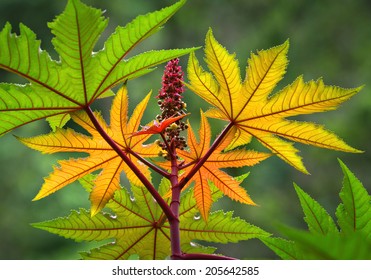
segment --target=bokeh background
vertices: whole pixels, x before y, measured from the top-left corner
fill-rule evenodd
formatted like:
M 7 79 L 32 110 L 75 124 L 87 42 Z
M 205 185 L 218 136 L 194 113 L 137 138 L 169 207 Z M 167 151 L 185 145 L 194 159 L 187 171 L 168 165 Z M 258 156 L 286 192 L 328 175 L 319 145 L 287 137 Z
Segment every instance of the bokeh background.
M 362 91 L 336 111 L 295 118 L 325 124 L 327 128 L 334 131 L 351 145 L 366 152 L 362 154 L 348 154 L 296 144 L 311 175 L 304 175 L 273 156 L 258 166 L 248 169 L 228 170 L 236 175 L 252 171 L 244 185 L 259 207 L 242 205 L 225 198 L 214 206 L 232 211 L 247 221 L 280 236 L 279 227 L 282 223 L 304 229 L 303 215 L 293 187 L 294 181 L 323 205 L 332 216 L 340 201 L 338 194 L 341 187 L 342 174 L 336 158 L 341 158 L 370 191 L 371 143 L 371 2 L 366 0 L 299 0 L 295 1 L 273 0 L 188 0 L 187 4 L 166 24 L 164 29 L 141 45 L 137 51 L 180 47 L 203 46 L 206 32 L 211 27 L 217 40 L 231 52 L 237 53 L 243 77 L 247 59 L 252 51 L 269 48 L 290 39 L 289 64 L 287 74 L 277 88 L 281 88 L 303 73 L 305 80 L 323 78 L 326 84 L 348 88 L 366 85 Z M 78 243 L 31 227 L 30 223 L 67 215 L 70 209 L 89 207 L 88 196 L 77 183 L 70 186 L 40 201 L 31 201 L 57 161 L 70 155 L 43 155 L 20 144 L 12 135 L 31 136 L 48 132 L 49 128 L 45 121 L 39 121 L 16 130 L 0 138 L 0 259 L 79 259 L 77 251 L 86 250 L 96 244 Z M 19 21 L 32 29 L 42 41 L 42 48 L 48 50 L 53 58 L 58 59 L 50 41 L 52 36 L 46 24 L 62 11 L 67 0 L 0 0 L 0 23 L 1 29 L 8 20 L 17 34 Z M 98 51 L 117 25 L 124 25 L 138 15 L 159 9 L 175 2 L 168 0 L 84 0 L 83 2 L 106 11 L 105 15 L 110 18 L 110 22 L 97 47 Z M 218 251 L 238 258 L 259 259 L 277 258 L 256 239 L 235 244 L 222 245 Z M 162 65 L 155 72 L 129 83 L 129 92 L 132 108 L 151 88 L 155 94 L 161 86 Z M 199 108 L 207 109 L 208 105 L 187 90 L 185 99 L 192 114 L 191 121 L 194 126 L 198 126 Z M 144 120 L 150 121 L 157 113 L 156 100 L 152 100 Z M 0 82 L 25 82 L 14 76 L 1 71 Z M 214 136 L 219 132 L 223 124 L 213 120 Z M 104 100 L 99 105 L 102 109 L 109 108 L 111 100 Z M 265 151 L 263 147 L 253 142 L 253 148 Z M 204 53 L 200 49 L 196 54 L 201 61 Z M 181 62 L 185 70 L 187 61 L 186 56 Z

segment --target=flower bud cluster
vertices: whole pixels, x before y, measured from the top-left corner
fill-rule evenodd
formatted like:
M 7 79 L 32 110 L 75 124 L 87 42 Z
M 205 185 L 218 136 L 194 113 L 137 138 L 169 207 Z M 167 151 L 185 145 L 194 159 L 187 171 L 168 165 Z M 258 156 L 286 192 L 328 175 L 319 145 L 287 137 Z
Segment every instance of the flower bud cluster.
M 159 122 L 171 117 L 174 117 L 186 114 L 186 103 L 182 101 L 184 89 L 183 80 L 183 74 L 181 66 L 179 64 L 179 60 L 177 57 L 176 59 L 170 60 L 166 66 L 162 79 L 162 87 L 156 97 L 162 113 L 156 117 Z M 187 146 L 185 138 L 179 134 L 187 128 L 187 124 L 182 120 L 178 120 L 165 129 L 165 138 L 168 143 L 159 143 L 159 145 L 163 150 L 167 150 L 167 148 L 170 144 L 179 149 L 183 149 Z

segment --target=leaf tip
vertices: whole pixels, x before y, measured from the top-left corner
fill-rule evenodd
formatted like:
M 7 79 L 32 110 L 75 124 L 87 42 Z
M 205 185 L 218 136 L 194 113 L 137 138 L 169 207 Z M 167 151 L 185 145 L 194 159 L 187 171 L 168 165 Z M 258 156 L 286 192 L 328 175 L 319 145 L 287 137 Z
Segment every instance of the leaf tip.
M 90 212 L 90 214 L 91 218 L 92 218 L 100 212 L 101 208 L 101 207 L 92 205 Z
M 291 165 L 301 172 L 306 175 L 311 175 L 307 169 L 304 165 L 301 159 L 301 157 L 299 157 L 300 160 L 298 162 L 292 163 L 289 162 L 290 166 Z
M 287 39 L 286 40 L 282 45 L 283 47 L 288 48 L 290 45 L 290 39 L 289 38 Z
M 293 181 L 293 185 L 295 189 L 296 190 L 301 188 L 294 182 Z
M 339 158 L 337 158 L 338 161 L 341 168 L 342 168 L 344 174 L 345 173 L 348 171 L 351 172 L 350 170 L 344 162 Z
M 354 94 L 355 94 L 361 91 L 365 86 L 366 85 L 362 85 L 360 86 L 359 86 L 355 88 L 353 88 Z
M 219 44 L 216 39 L 213 33 L 213 31 L 211 27 L 210 26 L 206 34 L 205 41 L 206 45 L 205 48 L 208 49 L 208 45 L 212 44 L 214 43 Z
M 37 201 L 43 198 L 45 196 L 40 195 L 40 191 L 32 200 L 33 202 L 36 201 Z
M 345 164 L 344 163 L 340 158 L 337 158 L 338 161 L 341 166 Z

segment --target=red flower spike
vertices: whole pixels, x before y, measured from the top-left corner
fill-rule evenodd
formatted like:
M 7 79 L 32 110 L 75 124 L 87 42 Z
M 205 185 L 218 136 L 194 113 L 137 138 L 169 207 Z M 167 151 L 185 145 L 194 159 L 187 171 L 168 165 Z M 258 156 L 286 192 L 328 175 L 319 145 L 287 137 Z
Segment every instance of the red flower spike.
M 186 105 L 182 100 L 183 96 L 182 95 L 185 89 L 183 83 L 183 74 L 181 66 L 179 64 L 179 59 L 174 59 L 167 62 L 162 79 L 162 86 L 157 96 L 158 102 L 161 112 L 155 119 L 161 124 L 150 127 L 148 133 L 154 130 L 154 133 L 164 133 L 164 139 L 165 143 L 160 143 L 159 146 L 168 153 L 172 153 L 175 151 L 168 151 L 169 147 L 166 143 L 172 143 L 172 149 L 178 149 L 183 150 L 187 145 L 185 138 L 179 134 L 187 128 L 186 122 L 180 121 L 181 115 L 185 117 Z M 172 127 L 165 129 L 170 123 Z M 176 121 L 172 124 L 171 119 Z M 166 123 L 162 124 L 164 120 Z M 180 118 L 175 120 L 179 116 Z

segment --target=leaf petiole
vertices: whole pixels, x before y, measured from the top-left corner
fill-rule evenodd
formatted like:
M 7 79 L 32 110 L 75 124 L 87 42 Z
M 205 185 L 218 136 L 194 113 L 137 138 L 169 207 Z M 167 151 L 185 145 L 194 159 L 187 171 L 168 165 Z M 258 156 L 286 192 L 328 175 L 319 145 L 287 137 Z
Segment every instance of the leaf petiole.
M 170 173 L 169 173 L 164 170 L 160 168 L 156 165 L 147 160 L 141 156 L 137 153 L 130 149 L 130 150 L 127 151 L 131 154 L 154 171 L 161 175 L 162 176 L 168 179 L 170 178 Z

